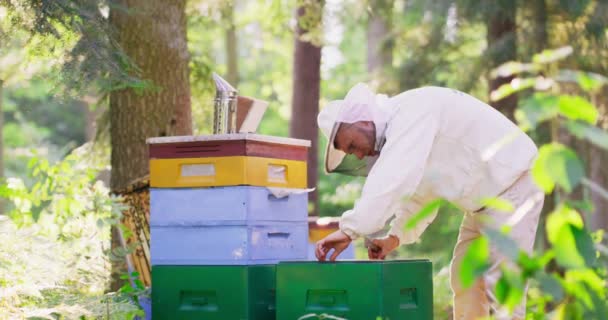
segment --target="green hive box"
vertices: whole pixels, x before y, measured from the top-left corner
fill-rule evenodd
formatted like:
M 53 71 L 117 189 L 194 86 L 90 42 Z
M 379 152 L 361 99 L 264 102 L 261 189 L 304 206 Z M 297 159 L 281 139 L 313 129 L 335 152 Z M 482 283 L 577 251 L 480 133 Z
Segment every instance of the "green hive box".
M 319 315 L 324 314 L 351 320 L 401 319 L 416 320 L 426 320 L 433 319 L 433 301 L 432 268 L 431 262 L 427 260 L 411 260 L 407 261 L 344 261 L 324 263 L 312 262 L 282 262 L 277 265 L 277 320 L 317 319 L 313 314 Z
M 156 320 L 169 319 L 195 319 L 232 320 L 275 319 L 275 265 L 235 266 L 161 266 L 152 266 L 152 319 Z

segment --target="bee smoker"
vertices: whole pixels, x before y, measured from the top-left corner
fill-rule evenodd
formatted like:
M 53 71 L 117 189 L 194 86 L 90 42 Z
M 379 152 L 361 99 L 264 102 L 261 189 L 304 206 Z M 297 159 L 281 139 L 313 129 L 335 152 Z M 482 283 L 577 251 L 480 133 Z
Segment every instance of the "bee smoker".
M 216 93 L 214 101 L 214 111 L 213 134 L 228 134 L 237 132 L 237 90 L 225 80 L 214 72 L 213 77 L 216 87 Z

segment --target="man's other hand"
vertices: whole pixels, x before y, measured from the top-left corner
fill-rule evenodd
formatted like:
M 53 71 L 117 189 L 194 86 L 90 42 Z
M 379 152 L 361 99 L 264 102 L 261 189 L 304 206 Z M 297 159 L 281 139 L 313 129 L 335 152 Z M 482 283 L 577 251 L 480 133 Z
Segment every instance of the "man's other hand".
M 368 247 L 368 255 L 369 259 L 375 259 L 384 260 L 387 255 L 399 246 L 399 238 L 393 235 L 386 236 L 388 237 L 377 239 L 373 239 Z
M 316 244 L 315 252 L 316 258 L 320 261 L 325 261 L 327 255 L 332 248 L 334 251 L 330 258 L 330 261 L 335 261 L 336 257 L 343 251 L 347 248 L 351 241 L 350 237 L 341 231 L 339 230 L 332 233 L 323 239 L 319 240 Z

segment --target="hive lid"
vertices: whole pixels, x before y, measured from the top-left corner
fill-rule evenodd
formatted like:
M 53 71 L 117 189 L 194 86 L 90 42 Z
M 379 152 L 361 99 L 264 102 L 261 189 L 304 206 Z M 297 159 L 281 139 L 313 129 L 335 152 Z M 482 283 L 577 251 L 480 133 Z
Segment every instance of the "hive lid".
M 238 133 L 234 134 L 203 135 L 195 136 L 181 136 L 159 137 L 148 138 L 146 141 L 147 144 L 156 144 L 175 143 L 186 142 L 209 141 L 243 140 L 247 140 L 271 143 L 290 145 L 295 146 L 310 147 L 312 143 L 308 140 L 263 135 L 252 133 Z

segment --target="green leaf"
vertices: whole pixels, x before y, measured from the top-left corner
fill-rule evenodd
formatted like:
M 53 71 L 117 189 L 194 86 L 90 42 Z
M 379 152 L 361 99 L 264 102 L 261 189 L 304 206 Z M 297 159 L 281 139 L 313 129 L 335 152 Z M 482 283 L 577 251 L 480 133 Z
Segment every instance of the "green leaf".
M 556 49 L 549 49 L 545 50 L 538 54 L 534 55 L 532 61 L 535 63 L 546 64 L 561 60 L 570 55 L 573 51 L 572 47 L 567 46 Z
M 504 63 L 497 68 L 492 71 L 490 75 L 492 78 L 503 77 L 508 77 L 524 72 L 535 72 L 539 70 L 539 66 L 534 64 L 524 63 L 513 61 Z
M 592 92 L 596 91 L 608 83 L 608 78 L 602 75 L 594 73 L 588 72 L 580 72 L 577 79 L 578 83 L 582 89 L 588 92 Z
M 569 121 L 566 125 L 569 131 L 577 137 L 582 139 L 586 139 L 595 145 L 608 151 L 608 133 L 604 130 L 594 126 L 589 125 L 585 123 L 573 121 Z
M 488 228 L 483 231 L 490 239 L 492 243 L 498 250 L 512 261 L 516 261 L 519 257 L 519 247 L 516 242 L 512 239 L 506 234 L 499 231 L 492 229 Z
M 603 293 L 599 293 L 593 290 L 587 286 L 587 289 L 591 297 L 593 306 L 593 313 L 595 314 L 594 318 L 604 320 L 608 319 L 608 304 Z
M 499 302 L 505 305 L 512 311 L 519 305 L 523 297 L 524 289 L 524 283 L 519 274 L 510 270 L 505 268 L 501 268 L 501 276 L 498 281 L 495 289 L 497 298 Z
M 547 236 L 550 242 L 553 246 L 557 263 L 566 268 L 580 268 L 585 267 L 585 260 L 578 250 L 576 237 L 574 229 L 583 229 L 583 221 L 578 212 L 569 208 L 562 206 L 548 216 L 546 224 Z
M 541 93 L 536 93 L 523 101 L 520 106 L 515 112 L 514 116 L 520 126 L 525 130 L 533 129 L 540 123 L 557 116 L 559 111 L 557 104 L 558 104 L 558 98 L 552 95 Z
M 608 84 L 608 78 L 602 75 L 596 73 L 590 72 L 586 72 L 575 70 L 567 69 L 563 69 L 558 72 L 557 80 L 563 82 L 573 82 L 578 84 L 584 91 L 589 92 L 595 92 L 603 86 Z
M 598 118 L 599 113 L 596 107 L 587 100 L 582 97 L 578 96 L 566 95 L 560 95 L 558 102 L 558 106 L 560 114 L 572 120 L 581 120 L 587 122 L 591 124 L 595 124 Z
M 460 272 L 459 276 L 463 287 L 468 288 L 474 283 L 476 279 L 486 271 L 490 267 L 489 258 L 489 244 L 488 240 L 484 235 L 471 242 L 464 255 L 460 268 Z
M 579 183 L 583 177 L 584 173 L 584 169 L 582 164 L 575 152 L 561 144 L 554 143 L 542 146 L 539 151 L 539 154 L 532 168 L 532 175 L 537 184 L 546 192 L 549 193 L 553 190 L 556 184 L 568 192 L 571 192 Z
M 498 211 L 509 212 L 513 212 L 515 209 L 512 203 L 506 200 L 499 198 L 494 198 L 485 198 L 480 201 L 481 205 L 487 208 L 490 208 Z
M 593 305 L 590 293 L 594 292 L 604 297 L 606 292 L 604 281 L 593 269 L 585 268 L 583 269 L 568 270 L 565 272 L 564 279 L 565 287 L 568 292 L 584 303 L 587 307 L 591 307 Z
M 547 229 L 547 236 L 549 241 L 553 242 L 557 241 L 557 235 L 553 232 L 560 228 L 565 224 L 570 224 L 581 228 L 584 224 L 583 220 L 580 214 L 575 210 L 569 207 L 564 205 L 560 205 L 555 211 L 551 212 L 547 219 L 546 225 Z
M 437 199 L 428 203 L 419 211 L 409 219 L 405 225 L 405 230 L 409 230 L 413 228 L 421 221 L 428 216 L 436 212 L 446 201 L 443 199 Z
M 145 287 L 143 283 L 140 279 L 136 279 L 135 278 L 134 283 L 137 289 L 141 290 L 145 289 Z
M 553 301 L 561 301 L 564 297 L 564 291 L 562 286 L 558 279 L 554 275 L 550 275 L 544 272 L 543 272 L 538 275 L 538 280 L 540 285 L 540 289 L 544 292 L 550 295 Z
M 510 82 L 502 85 L 497 89 L 491 92 L 490 97 L 491 101 L 497 101 L 509 96 L 515 93 L 534 87 L 536 83 L 536 78 L 516 78 Z
M 583 257 L 586 266 L 593 267 L 597 259 L 597 254 L 594 243 L 588 231 L 584 228 L 580 228 L 576 226 L 571 226 L 571 231 L 575 239 L 576 247 L 579 253 Z
M 31 210 L 32 217 L 34 221 L 38 221 L 39 218 L 43 210 L 47 208 L 51 203 L 53 201 L 49 200 L 41 200 L 40 204 L 32 207 Z
M 505 278 L 503 274 L 496 283 L 495 292 L 497 300 L 502 304 L 506 304 L 505 303 L 509 294 L 510 289 L 510 285 L 506 278 Z
M 554 313 L 555 314 L 552 319 L 559 320 L 584 320 L 582 306 L 578 303 L 574 303 L 571 301 L 565 301 L 559 305 Z
M 594 210 L 593 202 L 590 200 L 579 200 L 581 201 L 573 200 L 566 200 L 565 199 L 564 204 L 578 211 L 587 212 L 593 212 Z
M 535 274 L 539 270 L 543 267 L 542 263 L 541 258 L 530 256 L 524 251 L 520 251 L 519 256 L 517 260 L 517 264 L 519 265 L 522 271 L 522 275 L 524 278 L 528 278 Z

